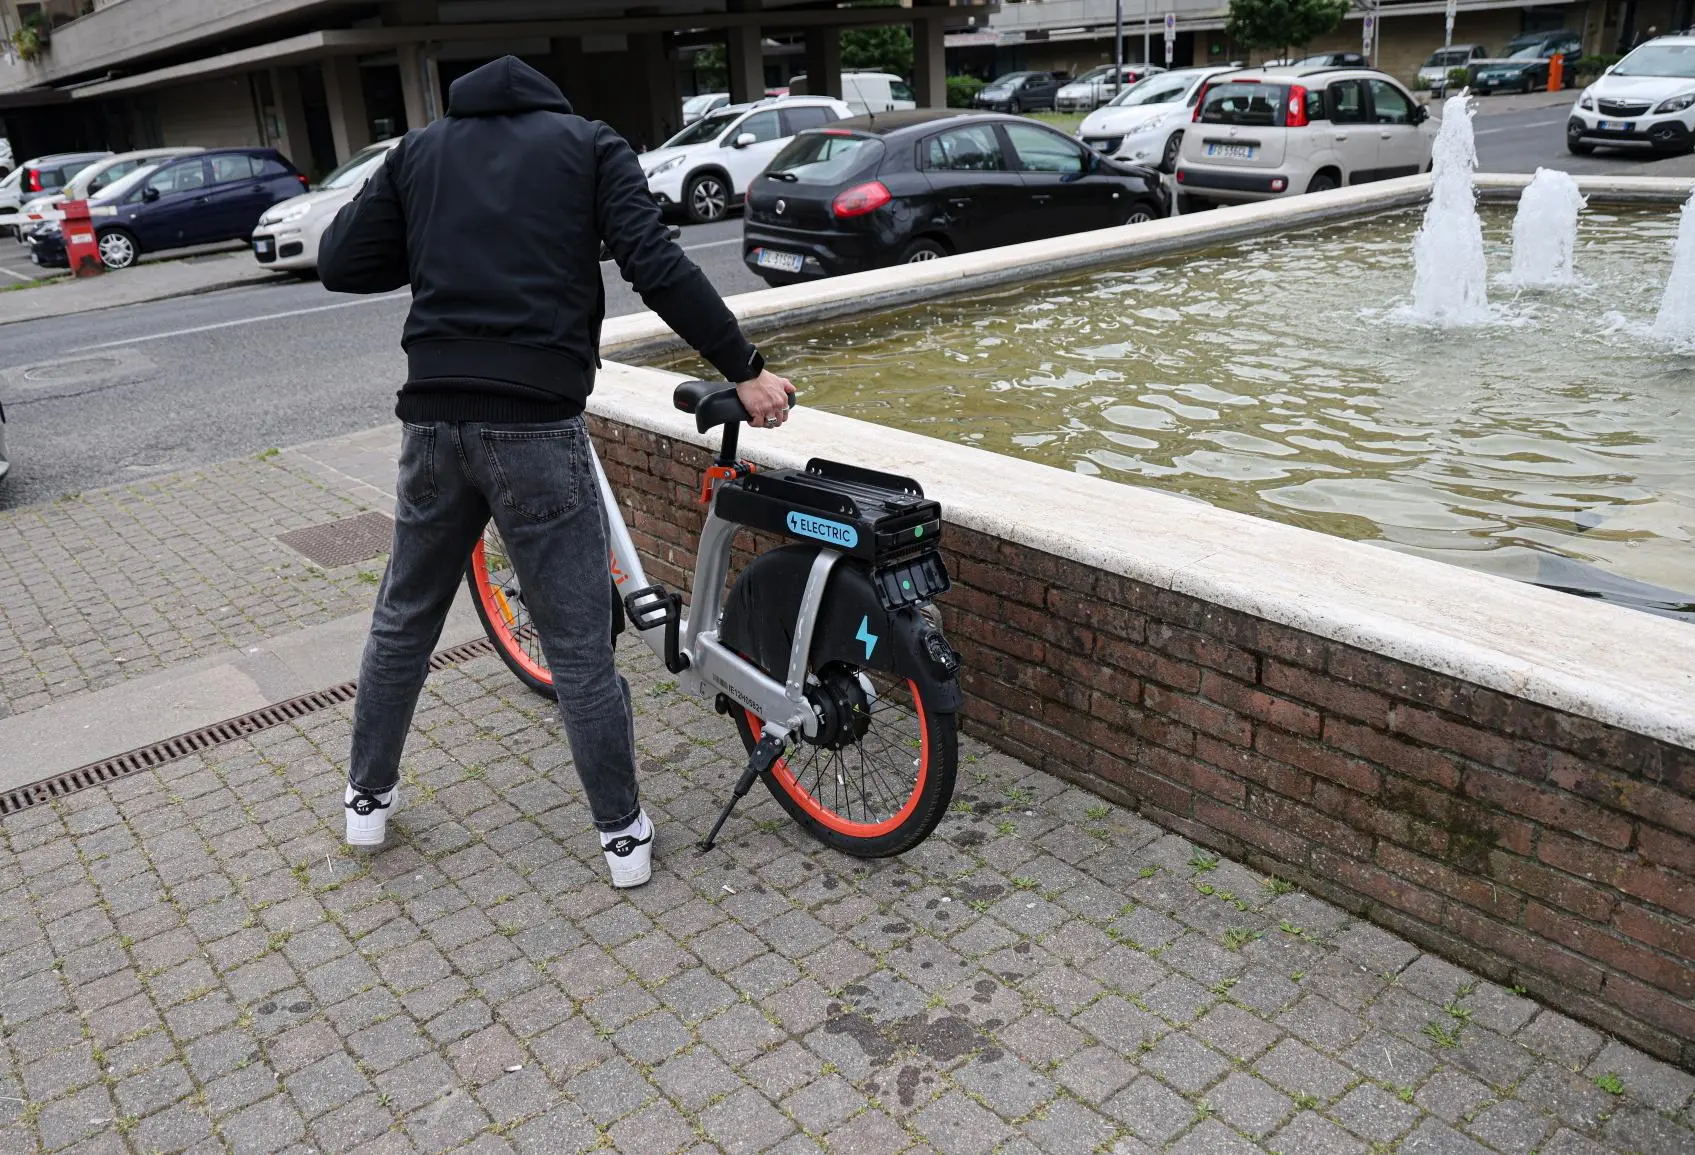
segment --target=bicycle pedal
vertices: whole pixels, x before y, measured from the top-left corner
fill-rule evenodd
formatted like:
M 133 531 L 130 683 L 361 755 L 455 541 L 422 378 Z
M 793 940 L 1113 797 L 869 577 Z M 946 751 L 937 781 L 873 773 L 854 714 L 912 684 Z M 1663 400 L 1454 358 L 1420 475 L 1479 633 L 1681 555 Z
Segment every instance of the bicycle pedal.
M 682 598 L 658 585 L 651 585 L 628 593 L 624 598 L 624 608 L 635 630 L 642 631 L 669 625 L 680 620 Z

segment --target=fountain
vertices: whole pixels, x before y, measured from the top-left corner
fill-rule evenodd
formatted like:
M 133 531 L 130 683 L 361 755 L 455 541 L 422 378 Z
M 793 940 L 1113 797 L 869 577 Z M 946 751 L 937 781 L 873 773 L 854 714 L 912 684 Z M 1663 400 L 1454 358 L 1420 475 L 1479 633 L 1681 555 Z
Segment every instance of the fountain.
M 1432 195 L 1421 226 L 1414 239 L 1415 278 L 1412 304 L 1401 314 L 1414 320 L 1443 327 L 1485 324 L 1492 319 L 1487 297 L 1485 253 L 1472 176 L 1477 161 L 1472 124 L 1473 112 L 1468 95 L 1463 92 L 1445 100 L 1441 127 L 1434 144 Z
M 1695 194 L 1682 207 L 1679 227 L 1675 244 L 1672 267 L 1652 330 L 1655 337 L 1678 342 L 1695 342 Z
M 1566 172 L 1539 168 L 1521 196 L 1512 229 L 1512 265 L 1508 281 L 1523 288 L 1565 285 L 1574 282 L 1573 263 L 1578 227 L 1578 216 L 1587 203 L 1574 178 Z

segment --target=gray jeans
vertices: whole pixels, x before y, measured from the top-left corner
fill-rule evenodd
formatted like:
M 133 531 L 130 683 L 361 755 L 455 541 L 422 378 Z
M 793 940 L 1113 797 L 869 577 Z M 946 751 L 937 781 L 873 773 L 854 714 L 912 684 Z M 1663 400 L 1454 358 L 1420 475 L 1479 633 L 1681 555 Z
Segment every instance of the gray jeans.
M 591 465 L 591 449 L 583 420 L 543 424 L 497 425 L 473 422 L 405 425 L 399 467 L 393 548 L 379 591 L 358 681 L 349 779 L 355 787 L 382 793 L 397 783 L 402 750 L 429 665 L 470 554 L 492 515 L 505 543 L 551 671 L 570 749 L 597 828 L 604 831 L 627 827 L 639 813 L 629 687 L 616 670 L 611 640 L 612 602 L 605 514 Z

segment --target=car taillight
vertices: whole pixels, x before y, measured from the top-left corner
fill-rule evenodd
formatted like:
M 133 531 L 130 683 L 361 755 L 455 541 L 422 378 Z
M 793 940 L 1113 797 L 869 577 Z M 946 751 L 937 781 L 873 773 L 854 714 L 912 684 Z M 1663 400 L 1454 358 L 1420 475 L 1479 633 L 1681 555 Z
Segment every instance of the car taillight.
M 310 183 L 308 177 L 303 174 L 296 174 L 296 178 L 305 190 L 310 188 Z
M 1207 93 L 1210 86 L 1204 83 L 1198 92 L 1195 105 L 1195 110 L 1192 116 L 1192 122 L 1199 123 L 1201 119 L 1202 111 Z
M 28 185 L 30 190 L 38 192 L 43 190 L 39 170 L 33 168 L 28 170 Z
M 1293 84 L 1290 89 L 1289 100 L 1286 112 L 1285 127 L 1293 128 L 1304 127 L 1308 124 L 1306 105 L 1307 90 L 1302 86 Z
M 892 194 L 881 182 L 873 181 L 847 190 L 837 195 L 831 203 L 832 213 L 837 217 L 852 217 L 867 214 L 892 201 Z

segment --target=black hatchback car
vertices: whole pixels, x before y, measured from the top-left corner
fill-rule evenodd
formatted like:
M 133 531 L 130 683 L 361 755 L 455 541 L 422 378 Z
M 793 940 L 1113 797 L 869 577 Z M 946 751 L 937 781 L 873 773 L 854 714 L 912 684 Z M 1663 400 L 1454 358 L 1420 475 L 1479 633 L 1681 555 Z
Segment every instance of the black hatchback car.
M 849 119 L 798 134 L 749 186 L 744 228 L 744 262 L 772 286 L 1154 219 L 1168 215 L 1169 201 L 1156 172 L 1111 161 L 1040 123 L 1014 116 L 920 110 Z

